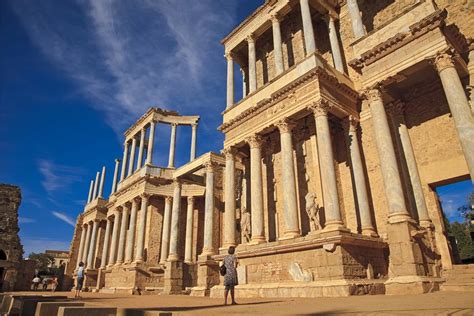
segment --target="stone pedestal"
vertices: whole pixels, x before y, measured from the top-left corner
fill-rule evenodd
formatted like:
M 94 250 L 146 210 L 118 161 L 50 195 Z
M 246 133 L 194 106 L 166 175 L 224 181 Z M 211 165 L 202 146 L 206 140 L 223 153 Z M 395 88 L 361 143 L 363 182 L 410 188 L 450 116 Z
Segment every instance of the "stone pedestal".
M 191 296 L 209 296 L 211 288 L 215 285 L 219 285 L 219 267 L 218 262 L 214 260 L 209 256 L 201 255 L 198 259 L 197 266 L 198 264 L 198 269 L 197 273 L 198 275 L 197 282 L 197 286 L 193 288 L 191 292 Z
M 94 269 L 86 269 L 85 274 L 84 283 L 83 287 L 85 292 L 86 291 L 91 291 L 91 290 L 96 288 L 97 286 L 98 274 L 98 270 Z
M 164 281 L 164 291 L 163 289 L 164 294 L 181 294 L 183 291 L 183 263 L 180 261 L 167 261 L 166 264 L 165 274 Z

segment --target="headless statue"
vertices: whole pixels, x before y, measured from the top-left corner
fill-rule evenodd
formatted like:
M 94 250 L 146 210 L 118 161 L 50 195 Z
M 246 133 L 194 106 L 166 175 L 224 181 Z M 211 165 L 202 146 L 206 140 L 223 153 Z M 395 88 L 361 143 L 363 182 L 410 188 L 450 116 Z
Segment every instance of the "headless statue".
M 319 210 L 320 208 L 318 203 L 317 202 L 317 198 L 315 194 L 310 192 L 308 192 L 305 197 L 306 207 L 306 211 L 308 215 L 308 217 L 310 221 L 310 225 L 311 231 L 316 231 L 321 229 L 320 221 L 319 220 Z

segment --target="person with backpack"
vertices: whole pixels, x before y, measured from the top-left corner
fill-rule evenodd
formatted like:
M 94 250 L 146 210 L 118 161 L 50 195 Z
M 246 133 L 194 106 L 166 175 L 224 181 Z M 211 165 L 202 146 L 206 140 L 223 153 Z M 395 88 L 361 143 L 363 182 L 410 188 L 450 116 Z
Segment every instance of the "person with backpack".
M 238 260 L 235 254 L 235 246 L 230 246 L 228 250 L 228 255 L 224 257 L 222 266 L 220 268 L 220 272 L 224 277 L 224 283 L 225 289 L 224 296 L 225 300 L 224 305 L 227 305 L 227 298 L 230 290 L 231 295 L 232 305 L 236 305 L 234 293 L 234 287 L 238 284 L 237 271 L 236 269 L 238 264 Z

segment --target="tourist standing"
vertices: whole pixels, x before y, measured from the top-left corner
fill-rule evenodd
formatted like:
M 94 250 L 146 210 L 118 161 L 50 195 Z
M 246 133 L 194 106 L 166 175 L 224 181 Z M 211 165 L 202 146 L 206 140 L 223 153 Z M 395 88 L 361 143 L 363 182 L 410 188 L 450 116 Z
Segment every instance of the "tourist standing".
M 55 275 L 55 277 L 53 277 L 51 282 L 52 286 L 52 292 L 55 292 L 57 288 L 58 283 L 58 279 Z
M 38 290 L 39 283 L 41 282 L 41 279 L 36 275 L 32 281 L 33 285 L 33 290 L 36 291 Z
M 237 273 L 236 269 L 238 264 L 238 260 L 234 254 L 235 252 L 235 247 L 230 246 L 228 250 L 228 255 L 224 257 L 223 261 L 223 265 L 225 266 L 224 284 L 225 288 L 224 296 L 225 300 L 225 305 L 227 305 L 227 298 L 230 290 L 231 295 L 232 305 L 236 305 L 234 294 L 234 288 L 238 283 Z
M 77 297 L 81 297 L 79 295 L 81 290 L 82 290 L 84 279 L 84 263 L 80 261 L 79 266 L 77 273 L 76 288 L 75 294 L 75 298 Z

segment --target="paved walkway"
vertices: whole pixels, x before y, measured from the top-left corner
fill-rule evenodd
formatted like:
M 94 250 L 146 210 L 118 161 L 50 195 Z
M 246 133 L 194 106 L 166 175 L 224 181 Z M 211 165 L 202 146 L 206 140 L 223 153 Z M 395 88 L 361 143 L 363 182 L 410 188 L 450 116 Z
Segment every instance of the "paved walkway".
M 153 295 L 136 296 L 115 294 L 83 293 L 81 301 L 91 305 L 121 307 L 125 308 L 167 311 L 172 311 L 174 315 L 266 315 L 270 314 L 287 315 L 418 315 L 474 315 L 474 292 L 437 292 L 429 294 L 405 296 L 386 296 L 382 295 L 368 296 L 357 296 L 334 298 L 310 298 L 238 299 L 239 306 L 222 306 L 223 300 L 204 297 Z M 65 295 L 72 296 L 70 292 L 56 292 L 57 295 Z M 51 292 L 35 292 L 38 294 L 51 294 Z

